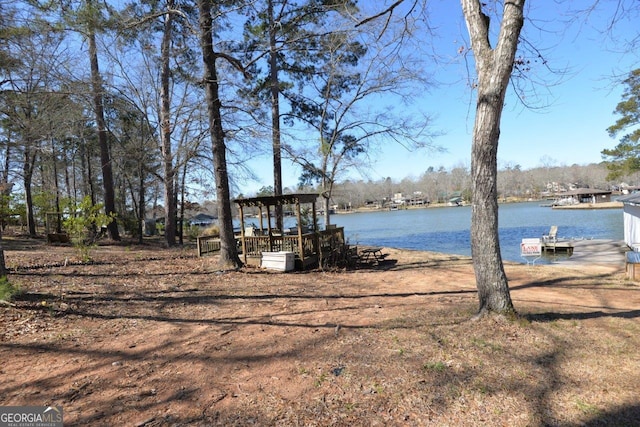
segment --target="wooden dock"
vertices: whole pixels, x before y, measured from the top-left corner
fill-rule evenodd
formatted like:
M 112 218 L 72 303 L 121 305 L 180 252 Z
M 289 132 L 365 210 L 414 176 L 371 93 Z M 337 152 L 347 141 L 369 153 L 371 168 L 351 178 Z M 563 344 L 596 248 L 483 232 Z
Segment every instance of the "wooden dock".
M 624 271 L 625 267 L 625 253 L 630 250 L 624 241 L 604 239 L 579 239 L 573 241 L 574 251 L 572 257 L 561 257 L 553 262 L 553 264 L 566 267 L 581 268 L 584 266 L 595 266 L 604 267 L 616 271 Z M 640 277 L 640 269 L 636 269 L 636 274 Z
M 573 242 L 568 240 L 560 240 L 556 241 L 542 241 L 542 251 L 546 253 L 552 252 L 553 253 L 561 253 L 569 255 L 572 255 L 574 247 Z

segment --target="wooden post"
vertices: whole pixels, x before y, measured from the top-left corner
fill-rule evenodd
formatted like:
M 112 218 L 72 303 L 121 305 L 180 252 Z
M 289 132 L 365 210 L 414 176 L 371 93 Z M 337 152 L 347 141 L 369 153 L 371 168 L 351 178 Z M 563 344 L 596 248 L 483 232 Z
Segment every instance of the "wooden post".
M 263 214 L 262 205 L 260 205 L 259 208 L 260 229 L 261 234 L 264 234 Z
M 271 252 L 273 252 L 273 240 L 271 222 L 270 210 L 270 206 L 268 204 L 266 205 L 267 215 L 268 232 L 269 250 Z
M 246 266 L 247 263 L 247 251 L 245 239 L 245 228 L 244 217 L 243 208 L 242 204 L 239 204 L 239 210 L 241 225 L 240 223 L 241 240 L 243 256 L 243 261 Z
M 296 199 L 296 210 L 298 229 L 298 248 L 300 255 L 303 271 L 305 268 L 305 263 L 304 246 L 302 228 L 300 201 Z
M 313 243 L 314 247 L 314 251 L 316 254 L 319 263 L 322 262 L 322 255 L 319 240 L 319 231 L 317 222 L 317 218 L 316 205 L 315 201 L 311 201 L 312 208 L 312 212 L 314 232 Z
M 314 202 L 312 202 L 312 210 L 313 220 L 314 232 L 317 232 L 318 230 L 317 218 L 316 207 L 316 203 Z M 325 226 L 326 228 L 326 225 Z

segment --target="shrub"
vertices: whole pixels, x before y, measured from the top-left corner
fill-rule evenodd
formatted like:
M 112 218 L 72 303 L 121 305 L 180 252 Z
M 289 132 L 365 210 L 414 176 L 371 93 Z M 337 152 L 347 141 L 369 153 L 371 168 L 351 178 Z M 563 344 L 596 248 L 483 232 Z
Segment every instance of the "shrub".
M 0 276 L 0 300 L 9 302 L 14 296 L 20 293 L 20 287 L 9 282 L 6 276 Z
M 219 227 L 216 225 L 212 225 L 202 230 L 199 234 L 201 236 L 218 236 L 219 234 Z
M 104 205 L 100 204 L 92 205 L 90 197 L 86 196 L 77 206 L 72 206 L 71 212 L 74 213 L 62 222 L 65 229 L 69 234 L 72 245 L 78 249 L 82 261 L 86 262 L 91 260 L 90 251 L 93 248 L 103 228 L 113 221 L 113 216 L 105 214 L 102 210 Z

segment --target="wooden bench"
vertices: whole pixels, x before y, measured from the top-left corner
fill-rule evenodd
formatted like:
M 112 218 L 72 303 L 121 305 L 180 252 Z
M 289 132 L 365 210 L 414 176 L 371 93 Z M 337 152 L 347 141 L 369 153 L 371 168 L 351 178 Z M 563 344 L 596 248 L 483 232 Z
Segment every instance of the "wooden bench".
M 627 251 L 626 254 L 626 269 L 627 277 L 632 280 L 636 281 L 635 274 L 635 266 L 640 264 L 640 252 L 634 251 Z
M 197 237 L 197 246 L 198 256 L 200 257 L 206 254 L 215 252 L 220 251 L 221 245 L 219 236 L 215 235 L 211 235 L 207 236 L 201 236 Z

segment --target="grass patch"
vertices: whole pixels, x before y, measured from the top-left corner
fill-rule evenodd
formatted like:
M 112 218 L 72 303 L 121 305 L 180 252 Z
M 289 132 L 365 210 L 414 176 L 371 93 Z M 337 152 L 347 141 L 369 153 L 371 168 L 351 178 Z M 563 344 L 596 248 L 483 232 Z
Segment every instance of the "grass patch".
M 590 404 L 579 399 L 575 402 L 577 408 L 586 415 L 595 416 L 599 415 L 600 413 L 601 412 L 599 408 L 594 405 Z
M 319 387 L 327 380 L 327 376 L 325 373 L 321 373 L 316 379 L 314 383 L 315 387 Z
M 7 277 L 0 277 L 0 300 L 9 302 L 13 297 L 21 292 L 19 286 L 13 284 L 8 281 Z
M 493 351 L 500 351 L 502 350 L 502 346 L 498 344 L 493 343 L 481 338 L 472 338 L 471 343 L 475 346 L 482 349 L 487 348 Z
M 444 363 L 440 361 L 436 362 L 429 362 L 423 365 L 423 368 L 425 371 L 442 372 L 446 369 L 447 365 Z

